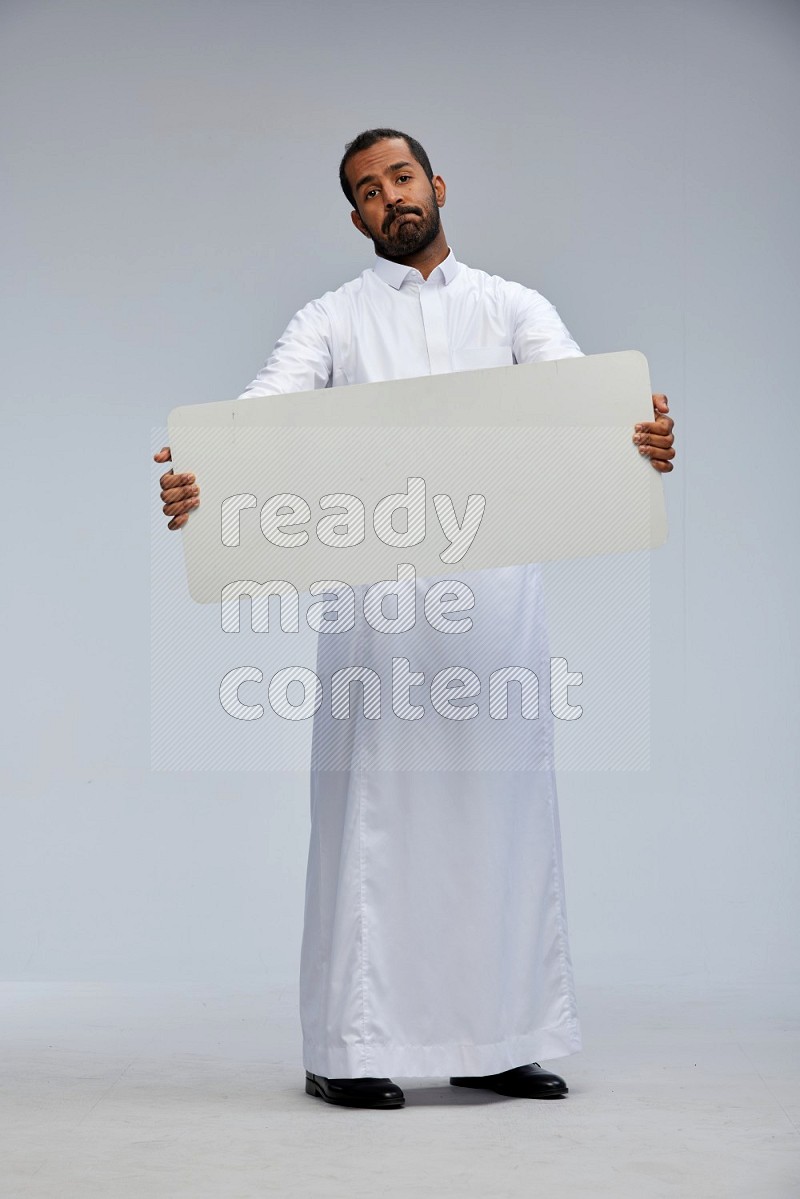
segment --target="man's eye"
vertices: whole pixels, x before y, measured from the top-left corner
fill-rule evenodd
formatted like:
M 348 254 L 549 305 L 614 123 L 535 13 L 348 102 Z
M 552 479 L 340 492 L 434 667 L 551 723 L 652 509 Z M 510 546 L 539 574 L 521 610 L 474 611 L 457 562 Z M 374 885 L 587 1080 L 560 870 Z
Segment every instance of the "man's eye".
M 366 193 L 365 198 L 367 199 L 371 198 L 374 194 L 376 194 L 377 189 L 372 188 L 374 189 L 371 189 Z
M 398 178 L 398 182 L 409 180 L 412 177 L 409 175 L 403 175 L 399 177 Z

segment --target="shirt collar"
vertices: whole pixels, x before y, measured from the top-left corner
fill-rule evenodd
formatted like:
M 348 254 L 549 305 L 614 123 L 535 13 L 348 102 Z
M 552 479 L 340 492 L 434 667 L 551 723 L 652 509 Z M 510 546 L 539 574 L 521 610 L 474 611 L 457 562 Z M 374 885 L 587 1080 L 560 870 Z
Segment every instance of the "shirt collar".
M 385 282 L 394 288 L 399 289 L 410 272 L 416 268 L 375 255 L 374 272 Z M 451 282 L 459 268 L 459 264 L 451 248 L 446 258 L 434 270 L 429 277 L 430 280 L 440 271 L 445 286 Z

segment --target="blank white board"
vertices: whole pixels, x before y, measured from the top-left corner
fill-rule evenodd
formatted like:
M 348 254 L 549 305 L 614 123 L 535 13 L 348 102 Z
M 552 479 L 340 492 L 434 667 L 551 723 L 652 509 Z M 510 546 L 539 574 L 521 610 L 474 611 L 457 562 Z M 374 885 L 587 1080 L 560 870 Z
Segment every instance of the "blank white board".
M 423 578 L 449 577 L 476 570 L 557 559 L 624 553 L 661 545 L 667 536 L 662 478 L 632 442 L 634 424 L 654 419 L 648 365 L 641 352 L 627 351 L 560 360 L 174 408 L 167 419 L 175 473 L 193 472 L 200 488 L 200 504 L 182 530 L 190 596 L 199 603 L 219 602 L 223 588 L 236 581 L 286 580 L 300 592 L 310 592 L 314 583 L 331 580 L 356 585 L 397 578 L 398 563 L 408 563 Z

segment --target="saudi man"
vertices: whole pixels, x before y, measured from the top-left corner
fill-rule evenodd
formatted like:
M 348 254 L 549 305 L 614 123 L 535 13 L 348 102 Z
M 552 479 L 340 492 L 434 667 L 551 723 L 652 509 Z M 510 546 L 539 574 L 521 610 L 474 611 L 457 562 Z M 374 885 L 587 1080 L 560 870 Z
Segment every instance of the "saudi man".
M 346 679 L 337 711 L 328 694 L 315 715 L 312 740 L 311 823 L 300 978 L 300 1008 L 307 1093 L 339 1106 L 401 1108 L 405 1094 L 391 1078 L 450 1077 L 450 1083 L 531 1099 L 567 1095 L 567 1084 L 534 1059 L 558 1059 L 582 1048 L 569 946 L 553 761 L 553 715 L 528 684 L 550 676 L 540 568 L 533 564 L 427 579 L 401 578 L 369 600 L 366 586 L 354 588 L 344 624 L 318 633 L 317 674 L 326 690 L 335 676 Z M 552 304 L 535 291 L 457 262 L 439 219 L 447 191 L 418 141 L 395 129 L 372 129 L 348 144 L 339 171 L 355 228 L 374 243 L 375 263 L 355 279 L 309 303 L 296 314 L 241 399 L 582 355 Z M 655 420 L 635 427 L 633 440 L 659 472 L 672 470 L 672 425 L 665 396 L 653 396 Z M 183 527 L 200 499 L 195 477 L 167 472 L 159 482 L 170 529 Z M 482 703 L 481 685 L 496 668 L 507 668 L 509 688 Z M 431 597 L 448 603 L 449 625 L 419 617 Z M 460 672 L 448 680 L 455 642 Z M 393 593 L 397 612 L 387 615 L 383 601 Z M 166 446 L 155 461 L 171 460 Z

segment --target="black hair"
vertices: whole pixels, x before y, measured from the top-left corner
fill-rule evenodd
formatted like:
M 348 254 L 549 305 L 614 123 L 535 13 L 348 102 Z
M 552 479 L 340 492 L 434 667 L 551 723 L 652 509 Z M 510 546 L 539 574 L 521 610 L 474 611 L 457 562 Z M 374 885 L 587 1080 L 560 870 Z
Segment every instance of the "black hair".
M 345 172 L 346 165 L 353 156 L 380 141 L 388 139 L 404 139 L 412 155 L 423 169 L 429 181 L 433 180 L 433 172 L 427 153 L 418 141 L 404 132 L 389 128 L 374 128 L 362 132 L 352 141 L 346 144 L 345 152 L 340 164 L 339 173 L 340 184 L 347 199 L 353 208 L 357 210 L 357 205 Z

